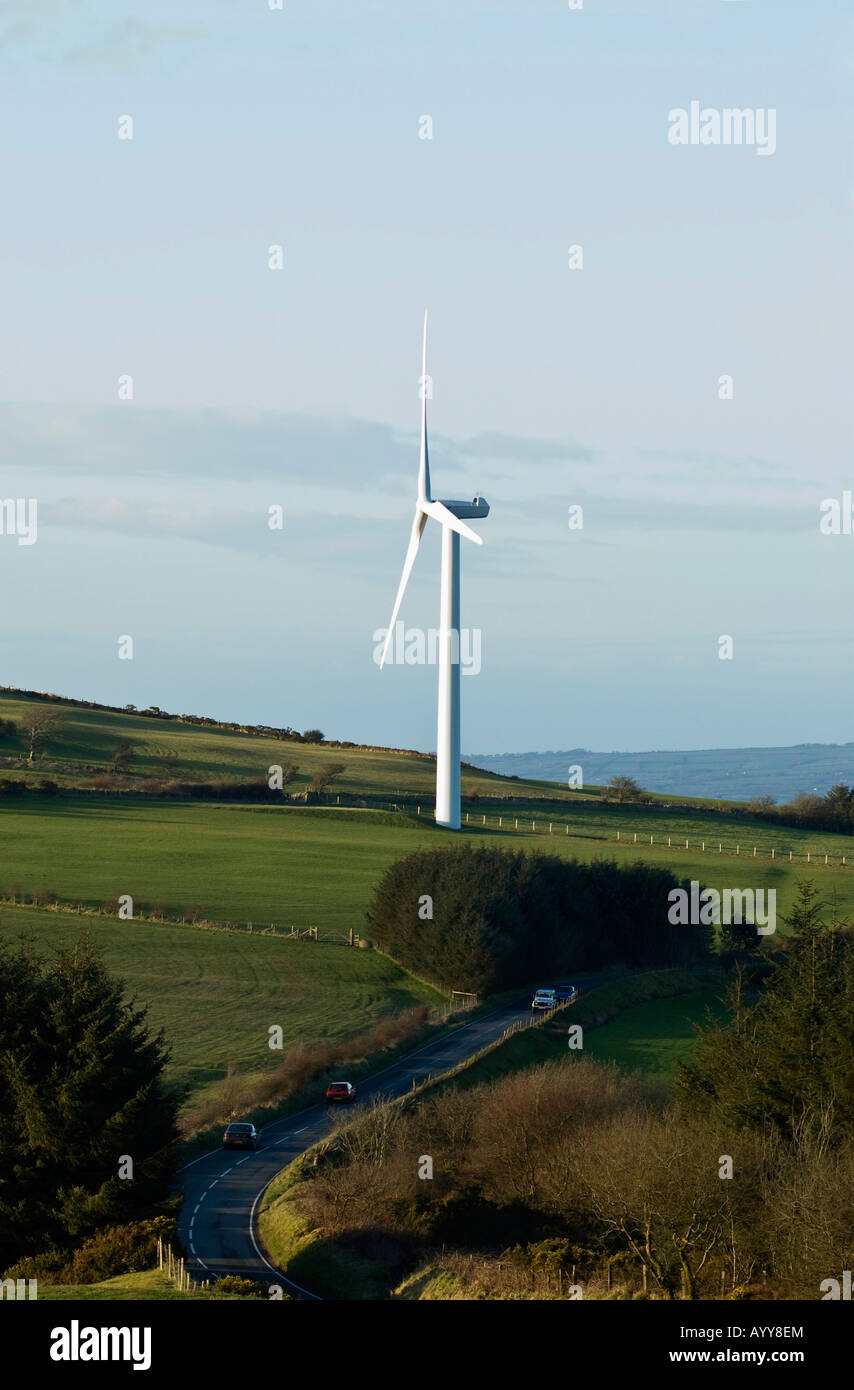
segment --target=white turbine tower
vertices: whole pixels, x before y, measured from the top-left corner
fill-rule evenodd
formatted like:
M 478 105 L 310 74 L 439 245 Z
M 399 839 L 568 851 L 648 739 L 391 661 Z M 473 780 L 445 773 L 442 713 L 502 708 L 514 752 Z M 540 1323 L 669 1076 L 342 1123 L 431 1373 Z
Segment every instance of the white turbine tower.
M 431 499 L 427 438 L 427 381 L 426 364 L 427 314 L 425 310 L 423 340 L 421 390 L 421 447 L 416 506 L 408 548 L 380 663 L 381 668 L 385 663 L 402 600 L 427 520 L 431 517 L 442 525 L 442 551 L 438 663 L 438 714 L 435 822 L 449 829 L 460 829 L 460 535 L 480 545 L 483 539 L 461 519 L 485 518 L 489 512 L 488 502 L 477 496 L 472 502 Z

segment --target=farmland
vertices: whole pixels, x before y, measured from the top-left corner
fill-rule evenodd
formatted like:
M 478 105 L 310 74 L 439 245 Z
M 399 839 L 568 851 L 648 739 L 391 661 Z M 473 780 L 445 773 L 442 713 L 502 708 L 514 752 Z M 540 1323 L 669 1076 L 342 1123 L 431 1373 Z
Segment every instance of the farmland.
M 380 876 L 398 857 L 447 842 L 429 820 L 433 761 L 414 754 L 293 743 L 155 718 L 65 706 L 51 745 L 28 766 L 23 748 L 2 744 L 6 772 L 35 787 L 38 776 L 49 775 L 64 791 L 0 797 L 0 934 L 9 942 L 23 933 L 41 952 L 71 941 L 84 924 L 104 953 L 106 963 L 150 1009 L 153 1024 L 164 1027 L 172 1048 L 171 1076 L 197 1096 L 233 1068 L 250 1073 L 270 1063 L 258 1055 L 270 1024 L 282 1024 L 285 1044 L 351 1038 L 384 1016 L 437 1000 L 436 992 L 375 952 L 345 949 L 334 943 L 365 934 L 364 915 Z M 778 915 L 788 912 L 798 882 L 809 872 L 842 915 L 854 913 L 854 869 L 841 863 L 851 844 L 849 837 L 769 826 L 758 820 L 657 798 L 651 805 L 605 805 L 594 788 L 581 796 L 558 787 L 465 773 L 464 840 L 589 859 L 601 854 L 624 863 L 640 858 L 706 884 L 776 889 Z M 258 805 L 138 794 L 140 773 L 154 773 L 166 752 L 176 757 L 181 777 L 251 779 L 287 757 L 299 764 L 304 784 L 313 768 L 332 757 L 345 763 L 340 789 L 389 801 L 365 808 L 283 802 Z M 665 1068 L 691 1044 L 685 1024 L 667 1014 L 678 1005 L 657 1001 L 600 1030 L 593 1048 L 638 1065 L 627 1029 L 658 1022 L 665 1029 L 658 1059 Z M 22 906 L 19 899 L 41 892 L 96 911 L 125 893 L 134 898 L 133 920 Z M 134 747 L 134 776 L 107 779 L 107 790 L 80 790 L 82 769 L 107 770 L 111 748 L 122 740 Z M 0 713 L 22 725 L 34 702 L 3 695 Z M 260 933 L 273 924 L 279 931 L 317 929 L 319 941 L 287 940 Z M 159 916 L 231 925 L 227 932 L 152 920 Z M 424 798 L 421 815 L 409 799 L 404 811 L 390 812 L 396 794 Z

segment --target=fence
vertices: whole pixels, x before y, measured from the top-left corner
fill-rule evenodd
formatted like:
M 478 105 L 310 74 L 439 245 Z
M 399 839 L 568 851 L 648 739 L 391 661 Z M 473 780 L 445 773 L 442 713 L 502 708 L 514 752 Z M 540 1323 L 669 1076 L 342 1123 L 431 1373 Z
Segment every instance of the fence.
M 52 894 L 49 901 L 41 896 L 8 890 L 0 893 L 0 906 L 14 906 L 38 910 L 106 918 L 124 923 L 143 922 L 149 924 L 190 927 L 200 930 L 227 932 L 244 932 L 293 940 L 307 939 L 340 945 L 359 946 L 360 940 L 352 927 L 345 932 L 326 930 L 321 938 L 318 926 L 300 927 L 232 920 L 220 921 L 197 917 L 191 919 L 186 916 L 173 915 L 134 907 L 133 916 L 125 918 L 100 906 L 60 899 Z
M 727 845 L 721 841 L 691 840 L 670 834 L 655 836 L 617 830 L 612 842 L 624 845 L 665 847 L 680 850 L 692 848 L 698 852 L 714 852 L 719 854 L 753 858 L 766 857 L 771 861 L 802 863 L 811 867 L 823 867 L 852 868 L 847 862 L 847 855 L 833 855 L 824 851 L 805 851 L 801 853 L 785 848 L 757 846 Z M 569 822 L 540 821 L 504 815 L 489 817 L 485 814 L 466 812 L 464 822 L 498 830 L 502 829 L 543 834 L 561 834 L 567 837 L 587 840 L 598 839 L 604 843 L 612 840 L 612 835 L 594 835 L 588 831 L 579 835 L 571 835 Z M 420 804 L 416 814 L 421 815 Z
M 658 846 L 663 848 L 665 839 L 667 848 L 680 850 L 692 848 L 695 852 L 724 854 L 750 858 L 767 857 L 769 861 L 800 862 L 810 866 L 848 868 L 846 855 L 832 856 L 827 852 L 806 851 L 802 853 L 796 853 L 792 850 L 783 848 L 778 851 L 776 847 L 742 846 L 737 842 L 734 847 L 726 846 L 720 841 L 711 841 L 707 850 L 707 840 L 694 841 L 693 846 L 688 838 L 677 837 L 671 836 L 659 836 Z M 632 832 L 632 839 L 622 838 L 622 832 L 616 831 L 616 843 L 647 846 L 647 836 L 639 837 L 638 832 Z M 653 847 L 656 843 L 655 836 L 649 835 L 648 844 Z
M 200 1284 L 190 1276 L 183 1256 L 175 1256 L 171 1246 L 158 1238 L 157 1247 L 158 1263 L 157 1268 L 166 1272 L 168 1278 L 172 1280 L 181 1292 L 191 1292 L 201 1289 L 206 1290 L 210 1288 L 210 1281 L 205 1281 Z

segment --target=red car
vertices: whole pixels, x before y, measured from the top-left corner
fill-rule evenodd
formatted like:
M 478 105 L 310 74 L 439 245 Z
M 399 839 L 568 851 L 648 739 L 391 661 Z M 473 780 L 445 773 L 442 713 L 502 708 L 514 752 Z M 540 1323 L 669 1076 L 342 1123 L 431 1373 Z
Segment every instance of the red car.
M 329 1083 L 326 1092 L 326 1103 L 348 1103 L 353 1102 L 356 1098 L 356 1092 L 354 1087 L 348 1082 Z

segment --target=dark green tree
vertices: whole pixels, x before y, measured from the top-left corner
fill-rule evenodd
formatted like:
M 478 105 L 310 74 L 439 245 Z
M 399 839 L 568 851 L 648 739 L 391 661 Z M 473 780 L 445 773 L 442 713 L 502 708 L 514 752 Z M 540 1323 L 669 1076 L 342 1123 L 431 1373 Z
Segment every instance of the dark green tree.
M 46 967 L 27 952 L 0 954 L 0 1266 L 53 1245 L 63 1248 L 103 1227 L 149 1214 L 166 1196 L 175 1153 L 178 1097 L 164 1085 L 163 1073 L 168 1058 L 162 1034 L 151 1035 L 144 1009 L 124 999 L 122 982 L 110 976 L 97 956 L 90 939 L 84 936 L 71 949 L 59 953 L 52 967 Z M 119 1176 L 131 1160 L 133 1177 Z
M 589 864 L 545 854 L 533 854 L 464 844 L 446 849 L 416 852 L 390 866 L 380 882 L 368 913 L 369 933 L 381 947 L 413 971 L 450 988 L 471 990 L 481 993 L 613 963 L 636 965 L 683 964 L 704 956 L 710 949 L 711 927 L 672 925 L 668 919 L 668 892 L 679 884 L 669 871 L 638 863 L 624 866 L 598 859 Z
M 746 995 L 743 978 L 739 972 L 730 994 L 731 1022 L 700 1030 L 696 1062 L 680 1066 L 675 1089 L 682 1106 L 714 1115 L 727 1124 L 769 1127 L 790 1142 L 825 1140 L 854 1132 L 854 936 L 831 916 L 830 920 L 812 882 L 801 882 L 795 906 L 787 921 L 791 934 L 785 953 L 754 996 Z

